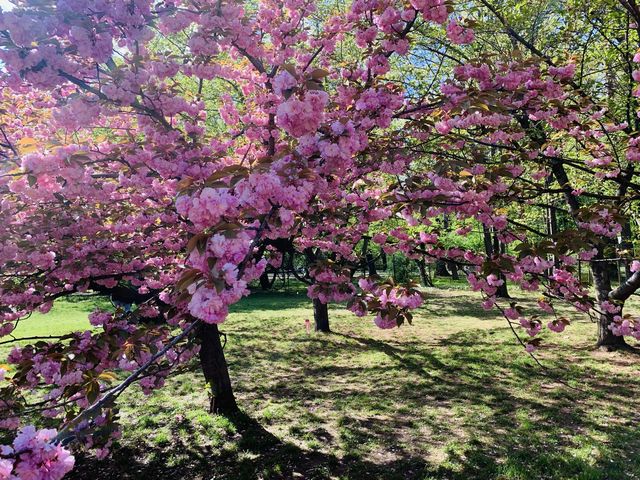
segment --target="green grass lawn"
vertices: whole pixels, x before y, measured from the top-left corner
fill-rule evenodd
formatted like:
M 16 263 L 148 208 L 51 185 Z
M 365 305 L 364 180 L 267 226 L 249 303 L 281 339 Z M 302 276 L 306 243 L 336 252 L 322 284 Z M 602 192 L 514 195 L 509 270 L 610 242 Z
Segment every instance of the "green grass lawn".
M 265 478 L 344 479 L 640 479 L 640 384 L 637 357 L 627 353 L 606 353 L 593 350 L 595 326 L 585 320 L 576 321 L 565 333 L 546 337 L 545 347 L 540 350 L 540 358 L 549 371 L 545 374 L 519 347 L 502 319 L 481 309 L 476 295 L 460 290 L 428 289 L 429 298 L 412 325 L 389 331 L 378 330 L 369 319 L 358 319 L 340 307 L 330 309 L 333 334 L 306 334 L 303 319 L 312 317 L 310 302 L 303 293 L 254 294 L 237 305 L 222 329 L 228 336 L 226 352 L 237 397 L 243 413 L 232 418 L 208 415 L 207 390 L 198 369 L 172 377 L 164 389 L 147 398 L 135 387 L 121 397 L 124 433 L 110 458 L 100 461 L 79 454 L 76 469 L 69 479 L 244 479 Z M 65 330 L 85 323 L 82 302 L 55 307 L 56 323 L 31 318 L 33 331 Z
M 88 320 L 88 313 L 98 308 L 111 308 L 111 304 L 107 298 L 90 295 L 74 295 L 62 301 L 56 302 L 54 308 L 47 314 L 34 313 L 28 319 L 21 321 L 13 333 L 18 338 L 28 337 L 38 335 L 59 335 L 73 331 L 92 328 Z

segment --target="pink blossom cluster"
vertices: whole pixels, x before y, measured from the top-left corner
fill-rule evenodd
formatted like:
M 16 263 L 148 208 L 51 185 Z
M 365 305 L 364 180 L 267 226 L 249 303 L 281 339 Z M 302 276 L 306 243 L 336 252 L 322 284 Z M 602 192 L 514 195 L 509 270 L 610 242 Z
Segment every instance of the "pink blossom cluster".
M 159 7 L 149 0 L 64 0 L 57 2 L 57 15 L 42 15 L 46 8 L 35 4 L 0 15 L 0 29 L 7 32 L 1 51 L 0 123 L 17 148 L 6 153 L 0 181 L 2 192 L 0 258 L 7 281 L 0 286 L 0 335 L 8 335 L 31 311 L 47 312 L 58 298 L 76 293 L 127 286 L 154 299 L 130 311 L 95 311 L 89 317 L 93 330 L 72 333 L 60 342 L 40 342 L 13 350 L 9 359 L 16 372 L 10 380 L 19 393 L 45 385 L 43 414 L 58 419 L 87 407 L 104 394 L 115 371 L 132 372 L 194 318 L 211 324 L 225 321 L 230 306 L 249 293 L 249 283 L 293 252 L 310 258 L 309 296 L 324 303 L 346 301 L 357 316 L 372 313 L 379 328 L 390 328 L 409 322 L 425 296 L 415 285 L 370 277 L 353 284 L 366 244 L 385 254 L 401 253 L 410 260 L 452 262 L 464 269 L 472 289 L 483 294 L 485 308 L 502 308 L 497 291 L 507 282 L 546 295 L 536 308 L 555 316 L 551 300 L 568 302 L 584 313 L 595 305 L 576 273 L 576 259 L 597 262 L 602 245 L 621 233 L 623 215 L 607 197 L 591 202 L 623 179 L 624 163 L 638 161 L 638 141 L 625 123 L 604 121 L 608 113 L 594 103 L 576 104 L 570 81 L 577 67 L 573 62 L 546 68 L 534 59 L 484 57 L 461 62 L 440 89 L 436 103 L 426 102 L 437 92 L 419 92 L 420 85 L 406 89 L 394 79 L 399 64 L 393 58 L 413 51 L 416 26 L 429 22 L 446 26 L 447 41 L 463 46 L 475 36 L 445 0 L 353 0 L 345 13 L 319 21 L 313 0 L 260 0 L 247 9 L 243 2 L 178 2 Z M 522 208 L 533 208 L 547 189 L 567 202 L 561 236 L 522 227 Z M 146 394 L 161 386 L 171 369 L 195 356 L 198 349 L 185 342 L 171 349 L 140 384 Z M 537 348 L 543 321 L 514 303 L 502 313 L 529 336 L 527 351 Z M 637 335 L 634 318 L 624 317 L 615 302 L 600 302 L 599 311 L 615 319 L 611 329 L 616 335 Z M 20 396 L 2 388 L 4 426 L 19 427 Z M 103 439 L 87 422 L 85 443 L 104 455 L 117 428 Z M 154 43 L 156 31 L 184 40 L 184 52 L 163 50 Z M 557 166 L 578 169 L 592 183 L 561 179 Z M 467 238 L 476 229 L 496 246 L 490 254 Z M 342 61 L 342 43 L 358 45 L 347 65 Z M 560 333 L 569 322 L 556 317 L 546 326 Z M 212 101 L 211 81 L 230 88 Z M 37 478 L 37 465 L 26 463 L 23 478 Z M 111 422 L 110 411 L 93 420 L 102 428 Z M 7 455 L 9 476 L 22 463 Z
M 376 314 L 374 322 L 379 328 L 388 329 L 402 325 L 406 321 L 410 323 L 412 319 L 411 311 L 421 306 L 424 300 L 423 294 L 416 289 L 415 285 L 403 286 L 398 286 L 389 281 L 369 277 L 359 279 L 358 284 L 362 291 L 347 304 L 350 310 L 359 316 L 363 316 L 369 311 Z
M 447 27 L 447 35 L 450 40 L 455 44 L 461 45 L 462 44 L 468 44 L 473 42 L 475 36 L 473 30 L 465 27 L 459 24 L 456 20 L 452 20 Z
M 323 119 L 323 113 L 328 101 L 328 96 L 325 92 L 319 91 L 309 91 L 304 94 L 302 98 L 297 98 L 293 97 L 279 105 L 277 110 L 276 121 L 277 125 L 282 128 L 291 135 L 298 138 L 315 132 L 320 125 Z
M 613 321 L 609 326 L 609 328 L 613 333 L 614 335 L 623 336 L 630 336 L 636 339 L 636 340 L 640 340 L 640 321 L 636 318 L 632 318 L 629 316 L 625 316 L 615 315 Z
M 33 426 L 26 426 L 18 433 L 11 446 L 5 445 L 0 446 L 0 479 L 13 480 L 59 480 L 74 468 L 74 458 L 68 450 L 59 445 L 52 443 L 57 433 L 56 430 L 48 429 L 38 430 Z
M 353 297 L 355 290 L 351 283 L 350 279 L 349 272 L 341 268 L 337 270 L 333 268 L 330 264 L 320 264 L 310 269 L 310 275 L 313 280 L 313 284 L 308 287 L 308 295 L 311 299 L 316 298 L 325 304 L 332 302 L 341 302 L 349 300 Z

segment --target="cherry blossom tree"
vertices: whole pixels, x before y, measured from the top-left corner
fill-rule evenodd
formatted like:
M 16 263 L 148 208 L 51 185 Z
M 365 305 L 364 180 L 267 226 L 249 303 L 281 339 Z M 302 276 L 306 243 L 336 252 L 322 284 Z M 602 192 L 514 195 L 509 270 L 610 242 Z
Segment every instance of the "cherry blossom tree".
M 74 463 L 60 444 L 75 440 L 105 455 L 112 439 L 118 436 L 116 398 L 135 381 L 148 393 L 162 386 L 168 373 L 198 353 L 205 376 L 213 386 L 213 412 L 235 409 L 217 326 L 227 317 L 228 307 L 248 293 L 248 283 L 260 276 L 268 261 L 279 261 L 269 243 L 292 236 L 302 249 L 314 248 L 341 261 L 314 267 L 315 286 L 309 293 L 325 303 L 353 297 L 355 289 L 335 265 L 354 259 L 353 249 L 378 213 L 370 207 L 381 190 L 367 193 L 367 178 L 376 175 L 386 141 L 384 133 L 405 107 L 402 89 L 384 79 L 394 55 L 405 55 L 410 47 L 408 35 L 417 22 L 447 23 L 451 11 L 442 1 L 354 1 L 347 12 L 333 12 L 318 20 L 315 3 L 304 0 L 245 2 L 60 1 L 16 2 L 16 9 L 0 14 L 0 58 L 3 72 L 2 150 L 3 234 L 2 333 L 12 341 L 37 341 L 14 349 L 8 359 L 13 369 L 2 390 L 4 428 L 23 428 L 11 447 L 4 447 L 2 465 L 7 476 L 60 478 Z M 90 289 L 112 293 L 125 287 L 147 297 L 135 310 L 95 311 L 89 319 L 94 329 L 53 338 L 18 339 L 11 332 L 35 310 L 45 313 L 58 298 Z M 363 279 L 378 325 L 388 327 L 422 301 L 417 290 Z M 61 421 L 59 433 L 22 426 L 20 419 L 38 412 Z M 360 52 L 343 66 L 342 48 Z M 117 371 L 129 372 L 127 379 L 112 387 Z M 41 386 L 37 400 L 23 393 Z M 450 25 L 451 35 L 460 35 L 458 23 Z M 382 303 L 373 296 L 388 295 Z
M 495 251 L 490 254 L 462 248 L 444 251 L 436 233 L 421 235 L 427 254 L 475 266 L 477 271 L 468 275 L 472 288 L 484 294 L 486 308 L 498 307 L 513 326 L 521 326 L 532 339 L 524 343 L 531 352 L 537 346 L 542 324 L 538 312 L 527 312 L 515 303 L 500 304 L 497 293 L 506 279 L 526 290 L 539 291 L 544 295 L 539 302 L 540 310 L 554 316 L 547 328 L 561 332 L 570 321 L 556 313 L 553 302 L 568 301 L 581 311 L 597 316 L 599 346 L 614 348 L 624 345 L 624 335 L 640 337 L 634 314 L 621 315 L 624 303 L 640 286 L 637 273 L 638 262 L 628 257 L 632 274 L 614 290 L 606 264 L 617 246 L 616 239 L 632 210 L 639 189 L 633 178 L 636 159 L 637 140 L 625 123 L 613 123 L 601 106 L 578 94 L 572 84 L 575 65 L 541 67 L 537 58 L 524 58 L 516 51 L 511 59 L 492 61 L 488 56 L 456 67 L 453 78 L 443 84 L 440 100 L 429 116 L 414 119 L 413 126 L 417 131 L 412 149 L 416 158 L 432 157 L 442 164 L 442 169 L 427 162 L 427 172 L 416 162 L 407 168 L 408 174 L 393 190 L 395 202 L 403 201 L 402 214 L 428 225 L 431 219 L 443 214 L 454 214 L 460 219 L 467 219 L 469 227 L 458 232 L 462 235 L 477 223 L 495 230 L 500 241 L 510 247 L 506 252 Z M 561 195 L 566 207 L 553 206 L 566 221 L 543 232 L 520 221 L 526 211 L 549 208 L 548 195 Z M 596 298 L 577 277 L 577 260 L 588 261 L 595 277 Z M 404 228 L 398 234 L 380 241 L 408 251 L 415 250 L 415 241 Z
M 499 58 L 478 56 L 458 64 L 447 78 L 436 78 L 439 91 L 418 95 L 399 80 L 404 62 L 423 47 L 412 35 L 428 26 L 439 27 L 452 46 L 473 43 L 476 33 L 442 0 L 354 0 L 344 12 L 314 1 L 162 1 L 45 0 L 16 2 L 17 9 L 0 14 L 1 109 L 0 138 L 2 204 L 0 333 L 10 342 L 31 341 L 12 350 L 2 389 L 1 427 L 21 430 L 13 443 L 2 448 L 0 466 L 6 478 L 61 478 L 74 464 L 63 444 L 74 440 L 103 456 L 118 433 L 116 399 L 135 382 L 147 393 L 162 387 L 167 376 L 197 355 L 212 392 L 211 411 L 226 413 L 237 409 L 217 328 L 267 266 L 281 263 L 283 246 L 311 257 L 309 295 L 317 305 L 346 301 L 355 315 L 373 314 L 379 328 L 393 328 L 409 321 L 426 296 L 416 286 L 373 275 L 357 276 L 363 242 L 373 242 L 385 253 L 453 262 L 466 270 L 471 289 L 482 293 L 485 308 L 498 308 L 530 354 L 539 344 L 543 313 L 551 316 L 546 328 L 559 333 L 570 322 L 554 308 L 561 301 L 598 317 L 601 345 L 620 346 L 624 335 L 640 338 L 640 322 L 621 310 L 625 300 L 640 286 L 640 263 L 629 258 L 633 275 L 614 290 L 602 265 L 638 194 L 633 168 L 639 157 L 636 135 L 572 85 L 575 64 L 550 65 L 516 51 Z M 12 332 L 35 311 L 46 313 L 58 298 L 89 290 L 108 293 L 121 305 L 120 288 L 136 295 L 137 308 L 94 312 L 88 317 L 94 329 L 53 338 L 21 339 Z M 444 245 L 435 219 L 454 218 L 461 237 L 474 228 L 490 229 L 500 247 L 491 249 Z M 544 232 L 521 220 L 525 211 L 549 210 L 548 195 L 564 198 L 564 207 L 553 206 L 566 222 Z M 506 281 L 542 295 L 535 313 L 498 296 Z M 591 263 L 597 289 L 595 299 L 576 274 L 577 258 Z M 58 421 L 60 431 L 38 430 L 20 420 L 39 413 Z

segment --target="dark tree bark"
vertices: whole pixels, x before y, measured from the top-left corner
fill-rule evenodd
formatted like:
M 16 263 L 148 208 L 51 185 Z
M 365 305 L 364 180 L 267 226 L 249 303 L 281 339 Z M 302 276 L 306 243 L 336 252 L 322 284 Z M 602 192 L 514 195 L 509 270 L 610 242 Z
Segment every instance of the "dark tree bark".
M 139 293 L 136 288 L 125 285 L 117 285 L 114 287 L 106 287 L 95 282 L 90 282 L 90 289 L 104 295 L 108 295 L 111 299 L 113 301 L 124 304 L 132 304 L 139 305 L 151 299 L 159 293 L 159 291 L 155 290 L 150 291 L 144 294 Z M 158 300 L 155 302 L 163 303 Z
M 270 290 L 273 284 L 273 282 L 269 279 L 269 275 L 266 269 L 259 278 L 259 280 L 260 286 L 263 291 Z M 274 273 L 274 282 L 275 280 L 276 275 Z
M 318 299 L 313 299 L 313 306 L 315 326 L 315 331 L 327 333 L 331 332 L 329 323 L 328 310 L 328 305 L 322 302 Z
M 380 255 L 382 263 L 382 267 L 385 272 L 387 271 L 388 267 L 387 255 L 386 254 L 383 249 L 382 251 L 381 249 Z
M 363 237 L 363 241 L 360 258 L 360 266 L 364 275 L 373 276 L 377 275 L 377 269 L 375 263 L 375 256 L 371 253 L 370 246 L 370 237 Z M 353 277 L 357 270 L 357 268 L 351 268 L 351 276 Z
M 451 278 L 454 280 L 459 280 L 459 273 L 457 265 L 455 261 L 449 260 L 447 263 L 448 270 L 449 270 L 451 274 Z
M 609 328 L 613 321 L 613 314 L 603 312 L 599 315 L 598 322 L 598 334 L 597 347 L 609 350 L 613 350 L 627 347 L 624 337 L 615 335 Z M 610 273 L 606 262 L 596 260 L 602 260 L 602 255 L 598 255 L 591 263 L 591 268 L 593 275 L 598 303 L 607 300 L 611 300 L 611 284 Z
M 422 259 L 418 259 L 420 260 L 416 260 L 416 265 L 417 264 L 420 275 L 422 285 L 426 287 L 433 287 L 433 284 L 428 274 L 425 261 Z
M 487 226 L 483 225 L 483 237 L 486 255 L 489 259 L 493 258 L 495 254 L 504 253 L 505 246 L 499 241 L 496 231 L 492 232 Z M 503 284 L 497 287 L 496 296 L 498 298 L 503 298 L 507 299 L 511 298 L 509 294 L 505 276 L 501 272 L 499 275 L 499 279 L 503 280 Z
M 330 333 L 330 330 L 328 314 L 328 306 L 317 299 L 313 299 L 313 309 L 314 315 L 315 331 Z M 307 248 L 305 251 L 305 255 L 309 266 L 312 266 L 318 258 L 312 248 Z
M 483 239 L 485 250 L 485 252 L 488 258 L 491 258 L 493 255 L 493 246 L 490 229 L 485 225 L 483 225 Z
M 457 268 L 455 266 L 452 261 L 446 260 L 436 260 L 435 269 L 435 275 L 440 276 L 452 277 L 452 279 L 457 280 L 459 279 Z M 443 228 L 444 232 L 449 232 L 450 228 L 449 220 L 449 216 L 446 214 L 442 214 L 442 220 Z
M 211 389 L 210 413 L 223 414 L 230 414 L 238 411 L 238 409 L 233 392 L 228 370 L 220 337 L 220 333 L 216 324 L 207 324 L 203 323 L 198 331 L 201 344 L 199 355 L 202 370 L 205 378 Z
M 509 299 L 511 298 L 508 291 L 507 280 L 505 275 L 501 273 L 499 276 L 500 279 L 503 280 L 503 284 L 499 286 L 496 295 L 498 298 Z M 498 239 L 497 233 L 494 230 L 494 240 L 497 245 L 497 248 L 500 254 L 506 254 L 506 245 Z
M 437 259 L 435 263 L 435 273 L 434 271 L 435 276 L 442 276 L 447 277 L 451 276 L 447 268 L 446 263 L 445 261 L 441 259 Z
M 366 260 L 367 270 L 369 276 L 373 276 L 377 275 L 377 271 L 375 263 L 375 258 L 371 252 L 367 252 L 366 256 Z
M 503 284 L 497 287 L 496 296 L 498 298 L 509 299 L 511 298 L 508 292 L 508 288 L 505 277 L 501 274 L 499 277 L 503 280 Z

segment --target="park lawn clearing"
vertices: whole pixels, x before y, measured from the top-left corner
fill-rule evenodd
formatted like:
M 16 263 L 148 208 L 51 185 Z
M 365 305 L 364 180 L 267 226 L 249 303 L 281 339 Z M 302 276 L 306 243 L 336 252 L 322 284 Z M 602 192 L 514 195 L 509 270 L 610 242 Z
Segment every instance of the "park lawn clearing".
M 100 461 L 79 454 L 76 468 L 67 479 L 222 479 L 285 478 L 324 479 L 634 479 L 640 478 L 640 418 L 637 356 L 627 353 L 607 353 L 594 350 L 596 326 L 569 310 L 565 312 L 576 320 L 563 334 L 547 335 L 538 355 L 547 370 L 542 370 L 523 352 L 505 323 L 495 312 L 481 309 L 477 295 L 459 290 L 428 289 L 428 298 L 411 325 L 388 331 L 379 330 L 368 318 L 357 318 L 338 305 L 329 310 L 333 334 L 307 334 L 304 320 L 312 317 L 310 300 L 302 293 L 256 293 L 237 305 L 222 328 L 229 338 L 225 350 L 237 398 L 243 413 L 230 418 L 207 414 L 208 390 L 195 362 L 192 369 L 169 378 L 165 388 L 146 398 L 136 386 L 121 397 L 123 434 L 108 459 Z M 51 313 L 60 316 L 60 334 L 75 326 L 95 305 L 80 303 L 57 305 Z M 35 332 L 46 323 L 35 318 L 30 328 Z M 525 306 L 536 299 L 520 299 Z M 46 321 L 47 330 L 55 323 Z

